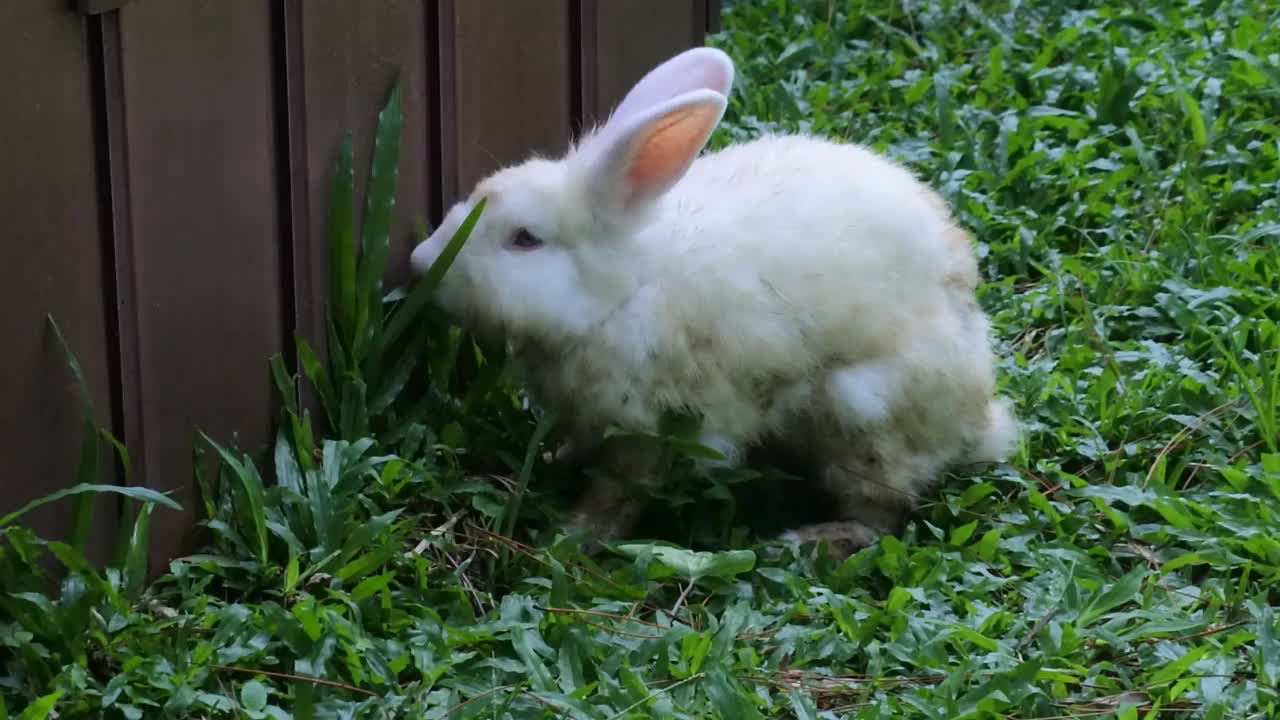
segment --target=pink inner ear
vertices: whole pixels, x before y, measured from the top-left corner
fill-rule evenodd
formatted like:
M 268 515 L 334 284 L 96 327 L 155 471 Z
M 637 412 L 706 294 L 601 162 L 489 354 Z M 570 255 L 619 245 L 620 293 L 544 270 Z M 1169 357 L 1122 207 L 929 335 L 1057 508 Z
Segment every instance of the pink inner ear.
M 678 110 L 665 116 L 653 124 L 644 135 L 637 139 L 636 148 L 625 175 L 627 191 L 625 200 L 628 205 L 643 197 L 651 197 L 662 193 L 679 179 L 698 154 L 718 120 L 719 110 L 713 106 L 701 105 Z

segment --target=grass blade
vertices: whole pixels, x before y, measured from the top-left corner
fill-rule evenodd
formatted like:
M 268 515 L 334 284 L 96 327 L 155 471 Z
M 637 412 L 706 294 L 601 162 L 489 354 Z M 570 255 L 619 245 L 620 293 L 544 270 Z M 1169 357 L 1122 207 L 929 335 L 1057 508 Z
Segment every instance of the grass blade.
M 339 430 L 342 439 L 353 440 L 366 435 L 368 430 L 367 387 L 359 377 L 349 376 L 343 385 L 340 403 L 341 412 Z
M 56 322 L 51 315 L 46 315 L 47 319 L 64 353 L 67 363 L 73 374 L 83 407 L 88 411 L 92 411 L 93 405 L 91 395 L 81 365 L 69 346 Z
M 335 551 L 339 549 L 339 540 L 340 528 L 337 521 L 335 506 L 336 499 L 333 495 L 333 489 L 337 486 L 340 474 L 338 444 L 330 440 L 324 443 L 321 465 L 317 470 L 307 473 L 307 497 L 311 506 L 313 520 L 317 537 L 324 551 Z
M 98 459 L 99 451 L 98 434 L 95 424 L 90 416 L 86 416 L 82 429 L 82 436 L 78 473 L 78 486 L 93 486 L 97 484 L 98 476 Z M 89 532 L 92 524 L 94 509 L 98 496 L 90 493 L 77 494 L 74 504 L 71 531 L 71 544 L 78 552 L 85 553 Z
M 139 511 L 132 528 L 125 553 L 124 576 L 125 597 L 135 601 L 141 594 L 147 578 L 150 541 L 150 522 L 154 504 L 146 503 Z
M 277 433 L 274 455 L 276 475 L 278 484 L 300 495 L 305 495 L 305 486 L 299 466 L 295 459 L 294 450 L 290 445 L 282 427 Z
M 52 693 L 43 696 L 39 698 L 26 707 L 22 713 L 18 716 L 18 720 L 44 720 L 51 717 L 58 702 L 64 693 L 61 689 Z
M 464 414 L 474 414 L 484 403 L 490 399 L 490 394 L 503 378 L 506 367 L 506 361 L 505 348 L 499 347 L 492 352 L 485 354 L 484 362 L 475 378 L 468 385 L 462 406 Z M 465 345 L 469 350 L 474 346 L 469 339 Z
M 304 470 L 311 468 L 314 464 L 313 454 L 315 449 L 315 444 L 309 411 L 304 411 L 301 418 L 295 415 L 290 415 L 290 423 L 294 445 L 300 467 Z
M 330 427 L 336 426 L 336 422 L 338 409 L 336 393 L 329 373 L 309 343 L 300 336 L 296 336 L 295 341 L 299 362 L 304 375 L 316 390 L 319 397 L 321 408 Z M 331 320 L 326 326 L 332 330 L 333 324 Z M 340 349 L 334 348 L 333 353 L 340 353 Z
M 400 352 L 400 357 L 382 379 L 382 385 L 374 395 L 369 406 L 369 413 L 376 416 L 388 409 L 397 399 L 407 383 L 415 368 L 419 367 L 430 329 L 424 322 L 414 331 L 407 348 Z
M 1280 439 L 1276 436 L 1280 428 L 1276 428 L 1275 415 L 1276 409 L 1273 403 L 1264 401 L 1255 386 L 1257 378 L 1248 373 L 1240 359 L 1248 339 L 1248 330 L 1246 329 L 1230 336 L 1230 340 L 1224 340 L 1215 333 L 1208 331 L 1207 336 L 1224 361 L 1238 379 L 1240 388 L 1244 391 L 1257 416 L 1256 421 L 1262 440 L 1270 453 L 1280 452 Z M 1265 362 L 1266 354 L 1259 356 L 1259 362 L 1263 364 L 1263 375 L 1266 375 Z
M 1109 588 L 1091 600 L 1088 606 L 1081 613 L 1078 620 L 1079 625 L 1086 626 L 1090 624 L 1107 612 L 1133 599 L 1139 592 L 1147 573 L 1145 567 L 1139 566 L 1120 578 Z
M 122 484 L 128 484 L 129 473 L 131 466 L 130 454 L 126 446 L 109 431 L 105 429 L 100 429 L 99 433 L 115 451 L 117 459 L 124 475 Z
M 330 247 L 331 297 L 330 306 L 334 321 L 341 330 L 349 335 L 354 324 L 356 259 L 354 243 L 354 201 L 353 142 L 351 134 L 346 133 L 339 147 L 338 156 L 332 182 L 329 219 Z
M 296 385 L 292 376 L 285 366 L 282 354 L 276 353 L 270 359 L 270 366 L 273 382 L 286 411 L 296 415 L 299 411 Z
M 1199 105 L 1189 92 L 1183 90 L 1177 93 L 1187 115 L 1193 142 L 1197 149 L 1204 149 L 1208 144 L 1208 135 L 1205 121 Z
M 47 319 L 75 380 L 82 408 L 82 437 L 77 476 L 79 485 L 92 486 L 98 483 L 99 442 L 97 426 L 92 398 L 82 367 L 53 317 L 48 314 Z M 81 493 L 76 496 L 71 527 L 71 545 L 79 552 L 85 552 L 89 531 L 91 526 L 96 498 L 93 494 Z
M 503 531 L 508 538 L 512 536 L 532 473 L 533 465 L 538 456 L 543 441 L 553 428 L 558 418 L 554 411 L 547 411 L 540 417 L 528 444 L 524 458 L 517 479 L 516 487 L 504 511 Z M 502 564 L 506 565 L 509 550 L 504 544 L 500 557 Z
M 243 463 L 202 431 L 201 436 L 219 455 L 225 464 L 231 468 L 239 482 L 246 504 L 242 511 L 242 520 L 246 521 L 247 529 L 252 531 L 253 549 L 259 562 L 265 564 L 268 559 L 268 536 L 266 524 L 265 491 L 262 481 L 250 459 L 246 456 Z
M 384 347 L 393 345 L 406 330 L 410 322 L 415 320 L 430 300 L 441 279 L 460 251 L 472 232 L 487 202 L 487 198 L 482 198 L 468 215 L 432 267 L 425 273 L 410 293 L 398 307 L 388 323 L 384 337 Z
M 154 490 L 144 487 L 105 485 L 97 484 L 95 485 L 79 485 L 61 490 L 29 502 L 21 508 L 0 518 L 0 528 L 6 527 L 27 513 L 37 508 L 65 498 L 90 493 L 113 493 L 132 499 L 161 505 L 181 512 L 181 506 L 167 496 Z
M 367 193 L 367 207 L 362 236 L 362 255 L 357 279 L 358 308 L 352 354 L 357 365 L 366 346 L 377 334 L 383 321 L 382 302 L 382 284 L 398 186 L 398 166 L 402 137 L 402 116 L 400 87 L 398 81 L 393 87 L 388 100 L 379 116 Z

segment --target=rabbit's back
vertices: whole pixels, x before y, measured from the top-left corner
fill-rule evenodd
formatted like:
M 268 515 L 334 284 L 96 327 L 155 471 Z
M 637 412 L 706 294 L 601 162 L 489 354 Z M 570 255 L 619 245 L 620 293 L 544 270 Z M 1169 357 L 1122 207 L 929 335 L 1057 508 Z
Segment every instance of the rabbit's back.
M 907 170 L 862 147 L 803 136 L 774 136 L 731 147 L 700 159 L 670 197 L 650 243 L 670 243 L 662 281 L 666 315 L 674 322 L 706 327 L 728 356 L 756 357 L 780 371 L 798 361 L 811 365 L 835 360 L 849 362 L 889 355 L 909 336 L 938 332 L 937 325 L 949 323 L 952 312 L 971 306 L 976 270 L 967 235 L 955 227 L 942 201 Z

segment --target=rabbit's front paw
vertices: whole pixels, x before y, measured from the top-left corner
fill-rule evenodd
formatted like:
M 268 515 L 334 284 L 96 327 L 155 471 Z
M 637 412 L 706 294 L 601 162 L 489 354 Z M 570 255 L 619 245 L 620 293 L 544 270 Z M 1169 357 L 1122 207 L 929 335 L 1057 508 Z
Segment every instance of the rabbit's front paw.
M 826 540 L 833 551 L 849 557 L 858 551 L 875 543 L 884 532 L 857 521 L 834 521 L 806 525 L 791 530 L 780 536 L 783 540 L 804 543 Z
M 578 440 L 570 439 L 562 442 L 550 450 L 544 451 L 543 459 L 546 464 L 560 467 L 570 471 L 590 463 L 597 448 L 596 445 Z
M 617 533 L 600 521 L 577 511 L 560 526 L 563 533 L 575 542 L 580 552 L 589 556 L 597 555 L 604 547 L 605 542 L 615 539 Z
M 601 543 L 621 538 L 629 532 L 641 508 L 636 500 L 627 497 L 622 482 L 611 478 L 599 478 L 593 481 L 575 507 L 570 518 L 563 526 L 565 533 L 582 539 L 584 552 L 591 554 L 600 549 Z

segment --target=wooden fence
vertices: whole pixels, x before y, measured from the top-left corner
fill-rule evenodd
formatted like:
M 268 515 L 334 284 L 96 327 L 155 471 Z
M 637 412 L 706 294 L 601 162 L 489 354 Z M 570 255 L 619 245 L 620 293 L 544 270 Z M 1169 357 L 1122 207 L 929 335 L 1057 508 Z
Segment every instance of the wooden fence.
M 45 317 L 52 314 L 83 366 L 100 421 L 126 443 L 133 458 L 128 476 L 107 479 L 171 491 L 187 512 L 158 511 L 153 524 L 154 570 L 184 549 L 194 519 L 191 455 L 195 427 L 250 449 L 263 448 L 272 434 L 267 358 L 285 347 L 296 330 L 313 339 L 320 334 L 327 277 L 324 222 L 328 179 L 337 144 L 346 128 L 356 132 L 357 197 L 361 197 L 375 117 L 397 71 L 404 91 L 405 131 L 390 283 L 405 279 L 415 217 L 437 221 L 443 208 L 488 170 L 537 150 L 559 152 L 578 125 L 606 111 L 651 64 L 697 43 L 718 24 L 718 0 L 78 0 L 0 0 L 0 333 L 6 349 L 0 356 L 1 514 L 75 481 L 81 417 L 76 385 Z M 101 561 L 115 532 L 118 502 L 102 499 L 91 547 Z M 28 520 L 48 537 L 66 534 L 69 511 L 63 504 L 42 509 Z

